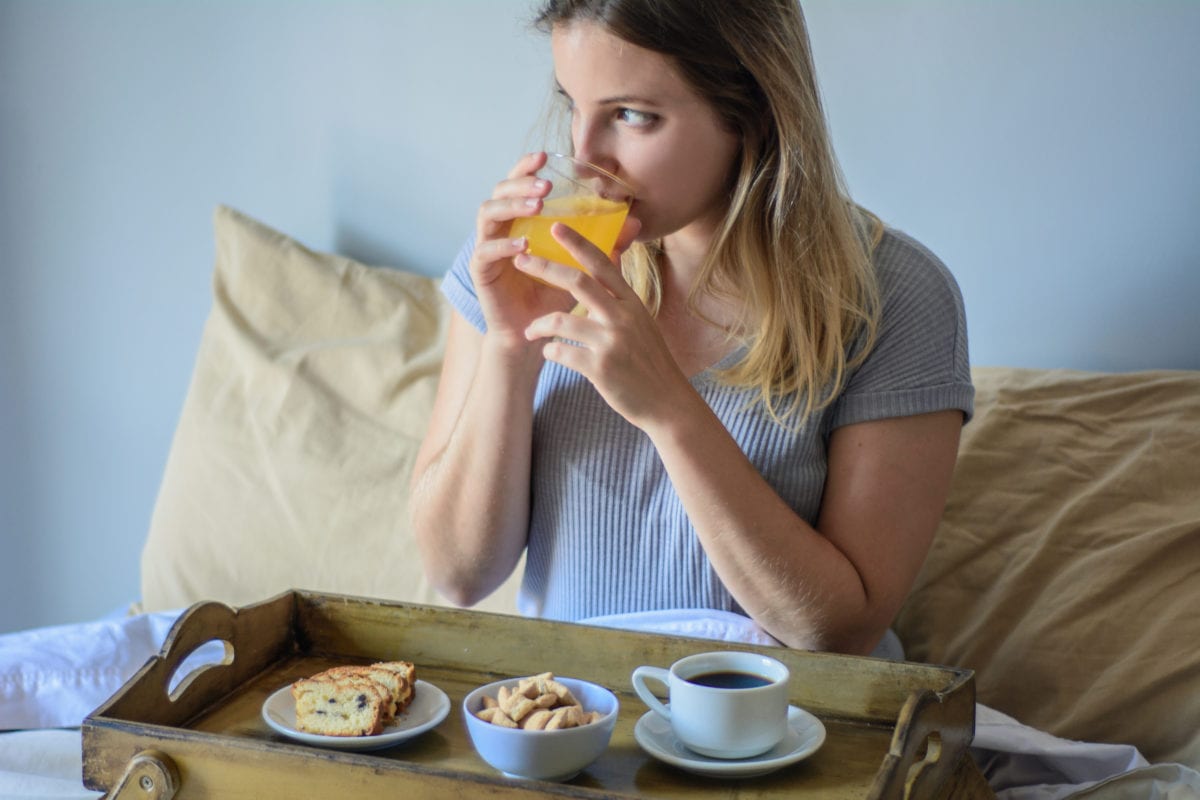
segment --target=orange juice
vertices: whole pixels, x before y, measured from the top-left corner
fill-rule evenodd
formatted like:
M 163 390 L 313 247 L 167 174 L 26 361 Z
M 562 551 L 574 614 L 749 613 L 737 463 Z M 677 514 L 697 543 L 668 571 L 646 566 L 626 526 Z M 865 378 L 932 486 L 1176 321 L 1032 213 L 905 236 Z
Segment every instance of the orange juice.
M 513 220 L 510 233 L 511 238 L 528 237 L 528 250 L 530 254 L 586 271 L 551 235 L 550 228 L 556 222 L 561 222 L 576 231 L 606 254 L 611 254 L 629 209 L 628 203 L 588 196 L 571 196 L 546 200 L 541 215 Z

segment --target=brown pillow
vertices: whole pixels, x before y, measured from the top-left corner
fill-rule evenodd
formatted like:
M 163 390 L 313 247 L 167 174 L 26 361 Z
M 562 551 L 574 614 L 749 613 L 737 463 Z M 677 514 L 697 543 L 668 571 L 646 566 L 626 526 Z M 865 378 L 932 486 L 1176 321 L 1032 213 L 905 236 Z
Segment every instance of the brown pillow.
M 1072 739 L 1136 745 L 1150 761 L 1177 761 L 1200 768 L 1200 475 L 1200 372 L 1150 372 L 1121 374 L 988 368 L 975 370 L 977 417 L 965 428 L 951 496 L 931 554 L 896 624 L 911 659 L 974 668 L 979 700 L 1032 726 Z
M 396 270 L 368 267 L 345 258 L 317 253 L 231 209 L 219 208 L 215 215 L 216 255 L 213 308 L 203 333 L 192 381 L 170 452 L 142 559 L 142 603 L 147 610 L 175 608 L 211 598 L 239 606 L 294 588 L 430 603 L 445 603 L 426 582 L 408 524 L 407 481 L 426 426 L 439 375 L 449 312 L 433 279 Z M 480 608 L 515 613 L 516 576 Z

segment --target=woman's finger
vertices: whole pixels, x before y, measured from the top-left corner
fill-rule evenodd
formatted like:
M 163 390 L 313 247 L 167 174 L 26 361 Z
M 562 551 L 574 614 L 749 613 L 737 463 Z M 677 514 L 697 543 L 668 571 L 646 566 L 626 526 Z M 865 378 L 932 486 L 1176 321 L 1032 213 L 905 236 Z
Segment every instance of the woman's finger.
M 513 257 L 512 263 L 519 272 L 548 287 L 560 290 L 572 296 L 575 304 L 581 303 L 587 294 L 581 285 L 584 280 L 591 282 L 597 290 L 602 291 L 599 286 L 588 276 L 576 268 L 557 263 L 542 257 L 523 252 Z
M 534 216 L 541 212 L 543 199 L 551 190 L 551 184 L 534 173 L 545 164 L 545 153 L 534 153 L 523 156 L 505 178 L 495 186 L 492 196 L 481 205 L 477 220 L 478 239 L 490 238 L 506 234 L 513 220 L 522 217 Z
M 642 224 L 640 220 L 627 215 L 615 244 L 612 259 L 615 265 L 619 263 L 621 255 L 632 246 L 641 230 Z
M 561 223 L 557 223 L 551 227 L 551 234 L 578 262 L 586 267 L 597 282 L 614 297 L 625 299 L 633 296 L 632 290 L 625 281 L 619 269 L 609 255 L 605 254 L 575 230 Z M 586 302 L 585 298 L 576 296 L 582 302 Z
M 600 283 L 590 275 L 574 267 L 568 266 L 539 257 L 523 254 L 514 258 L 513 262 L 517 269 L 541 282 L 570 293 L 576 301 L 588 309 L 589 314 L 600 314 L 608 317 L 603 305 L 614 301 L 613 295 Z
M 493 190 L 492 199 L 536 197 L 541 198 L 548 194 L 551 188 L 551 184 L 548 180 L 531 175 L 503 179 Z
M 543 151 L 524 154 L 517 162 L 507 175 L 510 180 L 522 176 L 532 175 L 542 168 L 545 164 L 547 159 L 547 154 Z
M 576 346 L 580 346 L 591 349 L 599 348 L 605 344 L 608 337 L 600 325 L 592 319 L 567 312 L 557 312 L 542 316 L 534 320 L 525 330 L 525 335 L 528 340 L 561 338 L 574 342 Z
M 591 382 L 595 382 L 596 362 L 595 353 L 591 349 L 561 340 L 555 339 L 546 342 L 542 348 L 542 355 L 548 361 L 556 363 L 581 375 Z
M 471 271 L 475 282 L 485 284 L 490 283 L 504 267 L 506 261 L 524 253 L 528 246 L 526 237 L 510 238 L 484 239 L 477 244 L 471 259 Z
M 542 200 L 535 196 L 515 196 L 511 197 L 494 197 L 484 202 L 481 206 L 479 214 L 479 238 L 488 239 L 506 234 L 513 221 L 519 218 L 535 216 L 541 212 Z

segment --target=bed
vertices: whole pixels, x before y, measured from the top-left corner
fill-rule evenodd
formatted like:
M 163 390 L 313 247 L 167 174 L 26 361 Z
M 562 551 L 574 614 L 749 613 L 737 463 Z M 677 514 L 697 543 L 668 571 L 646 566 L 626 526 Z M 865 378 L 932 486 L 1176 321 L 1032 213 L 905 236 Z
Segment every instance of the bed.
M 80 783 L 80 723 L 158 649 L 180 610 L 203 598 L 243 606 L 292 588 L 444 605 L 422 575 L 407 533 L 404 487 L 434 394 L 448 314 L 434 280 L 315 251 L 235 210 L 221 207 L 215 213 L 216 253 L 213 301 L 144 548 L 141 591 L 132 609 L 105 618 L 0 636 L 0 774 L 0 798 L 95 798 Z M 1162 371 L 1121 374 L 976 367 L 977 412 L 964 434 L 951 497 L 932 552 L 896 624 L 910 659 L 974 669 L 979 703 L 972 757 L 1001 798 L 1200 798 L 1200 476 L 1200 372 Z M 754 627 L 718 614 L 680 613 L 595 621 L 644 630 L 755 642 Z M 481 608 L 515 614 L 512 579 Z

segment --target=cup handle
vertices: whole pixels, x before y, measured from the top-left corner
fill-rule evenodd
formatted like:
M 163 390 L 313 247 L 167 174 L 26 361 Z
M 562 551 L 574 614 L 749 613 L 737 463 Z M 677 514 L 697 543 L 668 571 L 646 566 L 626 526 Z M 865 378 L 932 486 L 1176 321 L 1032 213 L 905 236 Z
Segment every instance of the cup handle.
M 669 688 L 668 680 L 670 672 L 666 669 L 649 666 L 639 666 L 633 671 L 631 680 L 634 690 L 641 700 L 655 712 L 670 722 L 671 714 L 670 709 L 655 696 L 646 685 L 647 680 L 656 681 Z

